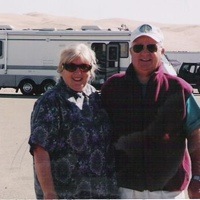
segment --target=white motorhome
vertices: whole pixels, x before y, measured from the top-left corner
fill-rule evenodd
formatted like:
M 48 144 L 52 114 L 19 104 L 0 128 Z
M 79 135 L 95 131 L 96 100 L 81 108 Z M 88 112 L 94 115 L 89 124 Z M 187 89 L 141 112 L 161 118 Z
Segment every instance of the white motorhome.
M 117 31 L 93 29 L 91 31 L 87 26 L 87 29 L 79 30 L 60 30 L 52 29 L 24 30 L 0 30 L 0 88 L 15 88 L 16 92 L 20 89 L 23 94 L 26 95 L 40 94 L 54 86 L 58 78 L 57 68 L 61 51 L 67 46 L 73 43 L 84 43 L 92 48 L 95 52 L 98 60 L 99 70 L 95 80 L 91 83 L 99 89 L 106 79 L 112 75 L 124 71 L 130 63 L 129 48 L 131 40 L 131 31 Z

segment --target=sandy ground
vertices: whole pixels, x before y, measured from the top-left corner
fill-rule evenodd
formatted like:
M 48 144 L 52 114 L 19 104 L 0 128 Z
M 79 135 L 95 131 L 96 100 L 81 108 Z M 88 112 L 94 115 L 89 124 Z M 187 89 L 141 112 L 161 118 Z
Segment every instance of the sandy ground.
M 29 153 L 29 149 L 28 140 L 30 132 L 30 116 L 32 109 L 33 105 L 36 100 L 35 98 L 23 98 L 19 95 L 11 95 L 12 91 L 0 91 L 0 158 L 1 162 L 0 169 L 0 199 L 35 199 L 33 184 L 32 156 Z M 6 93 L 11 93 L 7 96 Z
M 0 92 L 0 158 L 1 162 L 0 169 L 0 199 L 34 199 L 35 197 L 33 183 L 33 172 L 32 157 L 29 153 L 29 149 L 28 140 L 30 132 L 30 117 L 34 102 L 36 101 L 37 97 L 25 97 L 20 94 L 15 94 L 14 90 L 8 89 L 2 89 Z M 200 103 L 200 95 L 196 93 L 195 94 L 199 103 Z

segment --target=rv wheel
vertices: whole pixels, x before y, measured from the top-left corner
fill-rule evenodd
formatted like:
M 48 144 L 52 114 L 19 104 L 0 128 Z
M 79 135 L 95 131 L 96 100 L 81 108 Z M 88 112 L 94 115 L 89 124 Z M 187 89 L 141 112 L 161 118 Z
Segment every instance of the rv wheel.
M 33 95 L 34 91 L 35 83 L 31 80 L 23 80 L 20 85 L 20 89 L 23 95 Z
M 55 81 L 51 80 L 45 80 L 41 85 L 41 87 L 44 93 L 45 92 L 48 90 L 52 89 L 55 85 L 56 84 Z

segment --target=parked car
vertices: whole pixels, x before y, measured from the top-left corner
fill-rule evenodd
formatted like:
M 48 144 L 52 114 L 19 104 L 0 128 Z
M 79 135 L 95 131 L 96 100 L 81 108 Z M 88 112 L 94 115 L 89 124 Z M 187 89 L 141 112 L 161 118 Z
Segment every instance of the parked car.
M 178 75 L 178 76 L 182 78 L 190 84 L 191 84 L 193 88 L 197 89 L 200 94 L 200 61 L 198 64 L 198 62 L 196 63 L 182 63 L 182 64 L 179 70 Z

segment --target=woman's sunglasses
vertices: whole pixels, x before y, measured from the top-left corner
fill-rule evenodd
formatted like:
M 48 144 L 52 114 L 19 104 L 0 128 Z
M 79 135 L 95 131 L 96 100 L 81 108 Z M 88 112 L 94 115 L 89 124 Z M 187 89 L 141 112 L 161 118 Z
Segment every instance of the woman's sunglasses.
M 78 68 L 83 72 L 87 72 L 91 70 L 92 68 L 92 66 L 87 64 L 81 64 L 79 65 L 71 63 L 65 64 L 67 63 L 63 64 L 64 69 L 70 72 L 75 72 Z
M 136 53 L 138 53 L 142 52 L 145 48 L 151 53 L 157 52 L 158 48 L 156 44 L 149 44 L 145 46 L 146 45 L 139 44 L 134 45 L 132 46 L 132 50 Z

